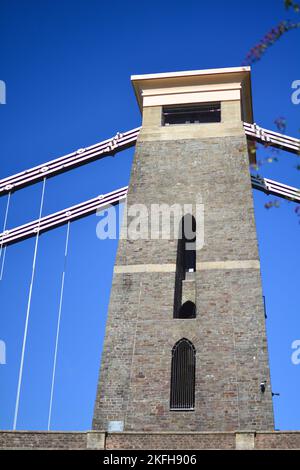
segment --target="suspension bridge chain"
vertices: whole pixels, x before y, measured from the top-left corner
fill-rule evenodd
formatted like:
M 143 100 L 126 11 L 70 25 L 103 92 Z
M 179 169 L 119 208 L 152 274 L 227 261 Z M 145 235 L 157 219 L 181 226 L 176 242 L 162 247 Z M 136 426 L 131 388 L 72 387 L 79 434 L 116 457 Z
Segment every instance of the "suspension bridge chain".
M 141 127 L 139 127 L 122 134 L 118 133 L 112 138 L 91 146 L 85 149 L 80 149 L 75 152 L 0 180 L 0 196 L 22 188 L 38 181 L 43 178 L 67 171 L 101 157 L 110 155 L 135 145 Z M 125 199 L 128 187 L 124 187 L 49 215 L 45 217 L 11 229 L 5 229 L 0 235 L 0 244 L 1 248 L 35 235 L 37 231 L 41 233 L 82 217 L 92 214 L 99 208 L 112 204 L 116 204 Z M 300 140 L 262 128 L 255 124 L 243 123 L 246 136 L 250 139 L 283 149 L 296 154 L 300 154 Z M 256 176 L 251 176 L 252 187 L 265 193 L 270 194 L 299 203 L 300 199 L 300 193 L 299 189 L 269 179 Z
M 115 205 L 125 200 L 128 188 L 127 186 L 117 190 L 101 195 L 89 200 L 52 214 L 28 223 L 6 231 L 0 234 L 0 243 L 4 246 L 17 242 L 57 227 L 65 224 L 69 221 L 73 221 L 91 214 L 110 205 Z
M 31 168 L 6 178 L 0 180 L 0 196 L 33 184 L 41 180 L 45 177 L 49 178 L 63 172 L 65 172 L 98 159 L 111 155 L 131 147 L 135 145 L 140 128 L 139 127 L 123 133 L 118 133 L 112 138 L 93 145 L 89 147 L 79 149 L 74 152 Z
M 251 182 L 253 188 L 262 191 L 268 195 L 274 195 L 300 204 L 300 191 L 298 188 L 292 187 L 270 179 L 259 177 L 251 176 Z
M 0 281 L 2 280 L 3 276 L 4 267 L 6 252 L 6 247 L 5 245 L 3 250 L 3 244 L 1 241 L 0 246 L 0 263 L 1 261 L 0 270 Z M 3 232 L 5 232 L 7 223 L 9 209 L 10 203 L 11 194 L 9 191 L 8 195 L 5 213 L 3 227 Z
M 126 199 L 128 188 L 127 186 L 114 191 L 97 197 L 84 202 L 49 215 L 21 226 L 8 230 L 0 234 L 0 245 L 5 247 L 10 244 L 18 242 L 30 237 L 34 236 L 37 232 L 41 233 L 60 226 L 77 219 L 90 215 L 100 209 L 103 209 L 108 206 L 118 204 Z M 300 204 L 300 190 L 296 188 L 269 179 L 256 176 L 251 176 L 252 187 L 263 192 L 268 195 L 274 195 Z
M 98 143 L 86 148 L 81 148 L 74 152 L 13 175 L 0 180 L 0 196 L 37 182 L 41 180 L 45 177 L 51 177 L 63 172 L 71 170 L 81 165 L 89 163 L 97 159 L 114 154 L 135 145 L 141 126 L 123 133 L 118 133 L 112 138 Z M 300 155 L 300 140 L 295 138 L 290 137 L 260 127 L 256 124 L 252 124 L 244 122 L 243 124 L 246 136 L 251 140 L 253 140 Z
M 256 123 L 252 124 L 246 123 L 244 122 L 243 124 L 246 136 L 251 140 L 254 140 L 260 143 L 287 151 L 295 154 L 300 155 L 300 139 L 290 137 L 283 134 L 272 131 L 259 127 Z

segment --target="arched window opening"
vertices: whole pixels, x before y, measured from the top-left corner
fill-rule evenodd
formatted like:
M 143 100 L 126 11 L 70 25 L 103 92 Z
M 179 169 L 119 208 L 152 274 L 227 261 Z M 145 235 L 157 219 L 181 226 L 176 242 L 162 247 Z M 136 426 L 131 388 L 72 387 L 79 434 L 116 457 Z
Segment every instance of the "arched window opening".
M 196 317 L 196 306 L 194 302 L 190 301 L 186 301 L 179 309 L 178 318 L 185 319 L 191 319 Z
M 193 275 L 189 276 L 188 273 L 192 273 L 196 271 L 196 220 L 191 214 L 187 214 L 180 220 L 178 239 L 176 265 L 175 285 L 174 294 L 174 309 L 173 314 L 174 318 L 195 318 L 196 314 L 195 309 L 192 309 L 192 302 L 183 307 L 182 302 L 182 298 L 189 298 L 189 296 L 183 296 L 183 287 L 185 279 L 193 280 Z M 195 302 L 195 300 L 192 296 L 190 300 Z M 181 308 L 184 311 L 181 313 Z
M 183 338 L 175 344 L 172 350 L 171 375 L 170 406 L 170 410 L 194 410 L 195 404 L 195 373 L 196 351 L 192 343 L 188 339 Z

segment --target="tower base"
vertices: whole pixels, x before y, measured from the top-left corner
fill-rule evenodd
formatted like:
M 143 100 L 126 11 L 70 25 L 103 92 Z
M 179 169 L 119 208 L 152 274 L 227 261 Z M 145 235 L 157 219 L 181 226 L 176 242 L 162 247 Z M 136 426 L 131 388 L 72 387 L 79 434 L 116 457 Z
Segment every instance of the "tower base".
M 0 449 L 36 449 L 59 450 L 83 450 L 87 449 L 94 450 L 161 450 L 232 450 L 295 449 L 300 450 L 300 431 L 260 431 L 256 432 L 250 431 L 226 432 L 125 432 L 108 433 L 97 431 L 76 432 L 16 431 L 0 431 Z

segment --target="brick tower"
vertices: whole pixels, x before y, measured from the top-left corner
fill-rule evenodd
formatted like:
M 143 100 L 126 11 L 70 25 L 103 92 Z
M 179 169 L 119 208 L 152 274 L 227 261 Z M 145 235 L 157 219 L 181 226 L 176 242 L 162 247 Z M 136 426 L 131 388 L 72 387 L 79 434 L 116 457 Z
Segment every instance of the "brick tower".
M 142 128 L 138 138 L 127 200 L 128 210 L 135 204 L 143 204 L 141 220 L 157 205 L 191 207 L 184 211 L 179 223 L 171 215 L 172 223 L 184 237 L 162 238 L 151 222 L 152 237 L 145 232 L 142 239 L 120 239 L 116 259 L 93 425 L 95 430 L 136 431 L 206 431 L 273 430 L 273 412 L 259 262 L 249 167 L 249 153 L 242 121 L 252 122 L 250 67 L 233 68 L 132 76 L 132 82 L 143 117 Z M 186 226 L 191 227 L 197 238 L 186 236 Z M 204 211 L 196 211 L 200 201 Z M 198 248 L 200 237 L 205 243 Z

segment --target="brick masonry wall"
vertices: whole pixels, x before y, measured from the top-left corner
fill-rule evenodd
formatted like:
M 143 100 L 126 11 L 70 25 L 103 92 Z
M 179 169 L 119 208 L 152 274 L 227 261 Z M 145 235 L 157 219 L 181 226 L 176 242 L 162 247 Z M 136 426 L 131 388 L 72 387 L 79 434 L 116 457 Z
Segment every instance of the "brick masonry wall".
M 86 449 L 87 445 L 87 437 L 86 433 L 78 432 L 54 432 L 20 431 L 0 431 L 0 449 L 7 449 L 5 448 L 16 449 L 20 448 L 27 449 Z
M 268 432 L 236 432 L 172 433 L 140 433 L 136 432 L 114 433 L 105 433 L 93 431 L 83 432 L 48 432 L 26 431 L 0 431 L 0 449 L 53 449 L 78 450 L 83 449 L 106 450 L 137 450 L 141 449 L 152 450 L 174 450 L 229 449 L 296 449 L 300 450 L 300 431 Z
M 95 430 L 107 430 L 108 421 L 124 421 L 124 431 L 233 431 L 238 429 L 273 430 L 273 414 L 260 275 L 258 268 L 236 269 L 201 269 L 202 263 L 208 262 L 258 260 L 258 255 L 248 157 L 245 135 L 240 136 L 164 141 L 140 141 L 137 145 L 128 195 L 128 206 L 138 202 L 150 208 L 151 204 L 195 204 L 201 195 L 204 206 L 204 227 L 205 245 L 197 254 L 197 270 L 195 277 L 197 317 L 192 320 L 173 319 L 175 272 L 120 272 L 114 274 L 93 426 Z M 171 352 L 174 343 L 184 336 L 196 347 L 196 395 L 195 412 L 169 411 Z M 120 240 L 116 261 L 116 266 L 176 264 L 177 240 Z M 266 394 L 261 394 L 260 383 L 267 380 Z
M 161 434 L 161 433 L 152 434 L 136 433 L 116 433 L 114 434 L 108 434 L 106 440 L 106 450 L 112 450 L 122 448 L 135 450 L 142 449 L 153 450 L 157 449 L 176 450 L 213 449 L 235 449 L 235 433 L 180 433 L 176 434 L 168 433 Z
M 300 450 L 300 432 L 298 431 L 292 432 L 287 431 L 283 432 L 273 432 L 265 433 L 257 432 L 255 438 L 255 449 L 296 449 Z

